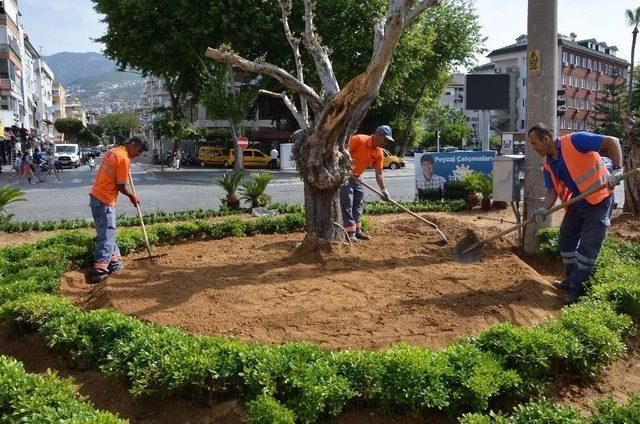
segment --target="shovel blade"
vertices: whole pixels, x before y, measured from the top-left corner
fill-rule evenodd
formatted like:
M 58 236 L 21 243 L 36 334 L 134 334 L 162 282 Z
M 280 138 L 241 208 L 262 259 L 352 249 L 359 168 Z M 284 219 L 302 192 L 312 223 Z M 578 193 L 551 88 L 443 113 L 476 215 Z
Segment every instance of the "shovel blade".
M 475 246 L 479 241 L 476 235 L 472 233 L 470 233 L 456 244 L 454 248 L 454 254 L 457 260 L 463 263 L 468 264 L 474 263 L 479 261 L 483 258 L 482 245 Z

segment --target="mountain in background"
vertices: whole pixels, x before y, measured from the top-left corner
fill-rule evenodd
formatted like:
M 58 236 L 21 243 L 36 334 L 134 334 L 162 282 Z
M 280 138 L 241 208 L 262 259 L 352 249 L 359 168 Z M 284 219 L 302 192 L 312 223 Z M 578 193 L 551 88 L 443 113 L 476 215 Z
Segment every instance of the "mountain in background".
M 119 72 L 115 62 L 107 58 L 102 54 L 93 52 L 79 53 L 64 52 L 44 57 L 45 61 L 55 74 L 55 81 L 63 84 L 70 98 L 78 98 L 85 105 L 86 109 L 100 109 L 104 113 L 108 113 L 120 111 L 133 110 L 144 88 L 145 79 L 135 72 Z

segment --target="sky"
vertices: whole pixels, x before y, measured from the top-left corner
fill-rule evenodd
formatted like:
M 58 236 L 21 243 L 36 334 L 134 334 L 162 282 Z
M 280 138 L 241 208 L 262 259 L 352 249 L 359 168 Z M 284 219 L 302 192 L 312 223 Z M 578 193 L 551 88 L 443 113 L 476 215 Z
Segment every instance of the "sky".
M 99 37 L 107 31 L 98 14 L 94 11 L 90 0 L 19 0 L 23 22 L 32 42 L 36 48 L 42 48 L 45 55 L 66 51 L 74 52 L 101 51 L 102 46 L 91 39 Z M 624 11 L 628 8 L 640 7 L 640 0 L 558 0 L 559 7 L 558 32 L 568 35 L 574 31 L 579 39 L 594 38 L 619 48 L 618 56 L 630 60 L 631 40 L 631 29 L 626 25 Z M 520 34 L 526 33 L 527 0 L 475 0 L 475 6 L 478 12 L 484 35 L 488 37 L 485 47 L 490 51 L 513 43 Z M 477 62 L 486 63 L 487 59 L 480 55 Z

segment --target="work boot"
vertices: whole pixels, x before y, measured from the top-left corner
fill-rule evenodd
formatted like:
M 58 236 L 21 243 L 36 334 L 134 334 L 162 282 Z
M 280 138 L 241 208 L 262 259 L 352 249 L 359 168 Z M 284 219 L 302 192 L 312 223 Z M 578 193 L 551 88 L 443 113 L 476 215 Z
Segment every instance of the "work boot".
M 94 268 L 92 268 L 89 273 L 89 283 L 92 284 L 96 284 L 100 283 L 106 279 L 109 275 L 109 273 L 100 269 Z
M 554 280 L 552 283 L 553 287 L 560 290 L 569 290 L 571 282 L 568 278 L 566 278 L 562 280 Z
M 123 269 L 124 267 L 124 265 L 122 261 L 111 261 L 108 266 L 109 274 L 112 274 L 119 270 Z
M 363 231 L 359 230 L 355 233 L 355 237 L 360 240 L 370 240 L 371 238 L 370 236 L 366 235 Z
M 356 236 L 356 233 L 348 233 L 348 240 L 350 243 L 354 243 L 354 244 L 358 242 L 358 240 Z

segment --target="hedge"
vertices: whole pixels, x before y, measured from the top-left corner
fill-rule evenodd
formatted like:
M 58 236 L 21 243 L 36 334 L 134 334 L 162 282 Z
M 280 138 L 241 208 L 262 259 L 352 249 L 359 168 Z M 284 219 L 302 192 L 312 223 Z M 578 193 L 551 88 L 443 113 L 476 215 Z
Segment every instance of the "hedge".
M 243 209 L 233 210 L 223 208 L 219 210 L 205 210 L 201 209 L 168 213 L 164 212 L 150 213 L 144 215 L 145 224 L 150 225 L 154 224 L 195 220 L 234 215 L 248 214 L 251 210 Z M 71 230 L 75 229 L 91 228 L 95 226 L 92 220 L 77 220 L 42 221 L 26 222 L 18 222 L 12 221 L 0 224 L 0 232 L 15 233 L 33 231 Z M 415 202 L 399 202 L 414 212 L 455 212 L 468 209 L 465 202 L 458 200 L 451 201 Z M 400 212 L 396 207 L 382 202 L 365 202 L 365 213 L 372 215 L 396 213 Z M 304 214 L 304 206 L 279 203 L 270 204 L 269 209 L 278 211 L 282 214 L 291 213 Z M 138 217 L 124 216 L 117 216 L 117 226 L 122 228 L 139 226 Z
M 596 412 L 588 417 L 582 416 L 578 410 L 571 406 L 555 404 L 545 399 L 523 405 L 519 405 L 515 407 L 512 415 L 508 416 L 499 413 L 481 414 L 472 414 L 466 415 L 460 420 L 460 424 L 635 424 L 640 423 L 640 396 L 630 395 L 628 404 L 620 406 L 616 404 L 614 400 L 610 398 L 595 401 Z
M 131 317 L 110 310 L 84 311 L 55 295 L 60 277 L 66 270 L 89 265 L 94 239 L 85 232 L 71 231 L 30 244 L 0 249 L 0 318 L 14 331 L 35 332 L 54 349 L 69 355 L 84 367 L 97 367 L 104 373 L 126 380 L 135 396 L 162 396 L 187 395 L 200 399 L 214 400 L 222 397 L 239 396 L 246 399 L 251 422 L 313 422 L 340 414 L 345 408 L 355 405 L 379 408 L 387 412 L 439 410 L 454 415 L 486 411 L 495 399 L 506 397 L 520 399 L 544 393 L 546 383 L 560 373 L 572 373 L 591 379 L 625 351 L 624 338 L 630 333 L 640 292 L 625 288 L 640 284 L 632 278 L 640 262 L 640 245 L 608 240 L 602 251 L 591 294 L 578 304 L 563 309 L 558 318 L 532 328 L 517 327 L 510 324 L 498 324 L 474 337 L 459 341 L 440 351 L 400 344 L 382 351 L 359 350 L 329 351 L 309 343 L 274 345 L 241 342 L 232 338 L 192 335 L 179 330 L 141 322 Z M 220 224 L 204 221 L 186 222 L 171 226 L 162 224 L 149 227 L 152 241 L 156 244 L 192 239 L 205 239 L 302 230 L 305 224 L 304 215 L 294 214 L 249 221 L 231 218 Z M 124 230 L 117 236 L 123 253 L 143 248 L 142 236 L 138 230 Z M 545 249 L 554 252 L 557 245 L 555 232 L 543 233 Z
M 0 421 L 13 423 L 56 424 L 64 422 L 71 423 L 116 424 L 129 422 L 118 418 L 115 414 L 95 410 L 85 397 L 78 396 L 70 379 L 62 380 L 50 371 L 41 376 L 25 372 L 22 363 L 5 356 L 0 356 Z

